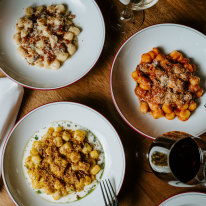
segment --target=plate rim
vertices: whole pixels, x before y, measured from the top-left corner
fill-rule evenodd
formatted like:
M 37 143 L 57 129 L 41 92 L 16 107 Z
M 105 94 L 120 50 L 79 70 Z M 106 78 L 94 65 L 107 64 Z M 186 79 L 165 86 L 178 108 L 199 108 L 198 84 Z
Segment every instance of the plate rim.
M 117 140 L 118 140 L 122 155 L 123 159 L 123 168 L 121 177 L 121 181 L 120 181 L 118 190 L 116 191 L 118 195 L 122 188 L 125 177 L 126 169 L 126 159 L 124 147 L 121 140 L 119 135 L 116 129 L 106 117 L 96 110 L 92 108 L 91 107 L 77 102 L 69 101 L 55 101 L 47 103 L 34 108 L 30 111 L 21 117 L 15 124 L 10 131 L 6 138 L 2 149 L 1 158 L 1 165 L 2 165 L 1 169 L 0 173 L 1 172 L 3 183 L 5 186 L 6 190 L 14 204 L 18 206 L 18 204 L 10 192 L 8 187 L 4 173 L 4 156 L 7 145 L 8 142 L 13 132 L 16 128 L 23 120 L 34 112 L 43 108 L 51 105 L 66 104 L 70 104 L 83 107 L 85 109 L 87 109 L 95 113 L 96 114 L 106 122 L 116 134 Z M 64 203 L 67 204 L 69 203 Z
M 0 67 L 0 71 L 7 77 L 16 83 L 26 88 L 32 89 L 35 90 L 46 91 L 51 90 L 55 90 L 59 89 L 64 88 L 75 83 L 80 80 L 88 74 L 93 68 L 99 60 L 102 54 L 105 42 L 106 36 L 106 26 L 104 18 L 100 8 L 96 2 L 95 0 L 89 0 L 94 3 L 94 5 L 96 8 L 98 12 L 102 22 L 103 36 L 101 48 L 98 55 L 91 66 L 90 66 L 91 68 L 89 69 L 82 75 L 75 80 L 70 83 L 68 83 L 64 85 L 56 87 L 49 87 L 45 88 L 30 86 L 26 84 L 20 82 L 13 78 L 8 74 L 4 71 L 4 69 Z
M 170 198 L 171 200 L 179 197 L 179 196 L 186 195 L 186 196 L 189 195 L 200 195 L 204 194 L 205 197 L 206 195 L 206 193 L 202 192 L 192 191 L 188 191 L 190 192 L 182 192 L 172 195 L 165 199 L 157 205 L 160 206 L 164 206 L 163 203 L 168 203 L 168 201 L 170 201 Z
M 195 29 L 188 26 L 182 24 L 170 23 L 159 23 L 161 24 L 157 24 L 150 26 L 146 27 L 136 32 L 126 39 L 119 48 L 116 53 L 113 59 L 110 69 L 110 91 L 113 103 L 114 103 L 115 107 L 119 114 L 122 118 L 127 124 L 129 126 L 135 131 L 141 135 L 152 140 L 156 139 L 156 138 L 146 134 L 143 132 L 139 130 L 128 121 L 124 116 L 119 108 L 114 96 L 112 84 L 112 75 L 114 66 L 117 58 L 119 54 L 125 45 L 133 38 L 140 33 L 141 33 L 147 30 L 157 27 L 171 26 L 178 27 L 182 28 L 187 29 L 198 34 L 204 38 L 205 38 L 206 41 L 206 35 L 205 35 L 201 32 Z M 205 129 L 197 134 L 194 135 L 199 136 L 206 132 L 206 127 Z

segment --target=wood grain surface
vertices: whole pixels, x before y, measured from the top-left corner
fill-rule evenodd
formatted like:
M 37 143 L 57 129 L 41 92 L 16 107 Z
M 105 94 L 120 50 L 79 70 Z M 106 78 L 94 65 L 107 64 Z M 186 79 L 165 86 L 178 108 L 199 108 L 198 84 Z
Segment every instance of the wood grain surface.
M 137 28 L 139 12 L 135 12 L 134 18 L 130 22 L 126 22 L 123 26 L 125 33 L 121 33 L 116 30 L 114 26 L 118 20 L 121 5 L 118 0 L 96 0 L 104 16 L 106 27 L 106 39 L 102 54 L 99 60 L 92 70 L 87 75 L 77 82 L 67 87 L 61 89 L 48 91 L 41 91 L 26 89 L 18 117 L 18 119 L 36 107 L 50 102 L 59 101 L 72 101 L 81 103 L 89 106 L 95 109 L 104 115 L 112 124 L 116 129 L 119 134 L 125 149 L 126 159 L 126 170 L 125 179 L 121 190 L 118 196 L 120 206 L 153 206 L 157 205 L 167 198 L 177 193 L 189 191 L 199 191 L 206 192 L 206 188 L 175 188 L 158 179 L 148 168 L 147 162 L 143 161 L 141 154 L 146 153 L 152 141 L 140 135 L 134 131 L 122 120 L 113 104 L 110 92 L 109 80 L 112 61 L 118 49 L 126 39 L 139 30 Z M 177 23 L 186 25 L 196 29 L 206 34 L 206 0 L 159 0 L 158 4 L 144 11 L 145 18 L 144 22 L 140 29 L 159 23 Z M 7 193 L 0 179 L 0 206 L 13 206 L 14 204 Z M 4 76 L 1 72 L 0 77 Z M 204 139 L 206 135 L 202 135 Z

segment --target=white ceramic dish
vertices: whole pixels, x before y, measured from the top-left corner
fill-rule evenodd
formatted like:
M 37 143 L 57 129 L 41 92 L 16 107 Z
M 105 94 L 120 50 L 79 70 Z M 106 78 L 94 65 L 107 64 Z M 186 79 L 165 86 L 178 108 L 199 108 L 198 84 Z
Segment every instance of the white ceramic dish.
M 32 0 L 0 0 L 0 67 L 3 72 L 12 79 L 23 85 L 23 86 L 35 89 L 54 89 L 63 87 L 72 84 L 87 74 L 97 61 L 101 53 L 104 44 L 105 36 L 105 26 L 103 17 L 98 6 L 94 0 L 44 0 L 40 1 Z M 29 6 L 46 5 L 56 4 L 61 3 L 68 5 L 69 10 L 76 15 L 74 22 L 83 30 L 78 37 L 79 46 L 77 52 L 69 59 L 68 59 L 58 71 L 47 70 L 29 65 L 27 63 L 16 51 L 17 47 L 15 43 L 12 39 L 15 32 L 15 26 L 18 18 L 24 15 L 24 9 Z
M 171 197 L 160 204 L 159 206 L 205 206 L 206 202 L 206 195 L 205 193 L 193 192 L 189 192 L 185 193 L 182 193 Z
M 78 124 L 88 129 L 95 134 L 101 143 L 104 150 L 105 158 L 105 169 L 102 178 L 110 178 L 114 181 L 117 194 L 118 193 L 123 182 L 125 170 L 125 157 L 123 147 L 118 135 L 112 126 L 101 114 L 86 106 L 80 104 L 69 102 L 58 102 L 45 105 L 33 110 L 21 119 L 15 126 L 8 137 L 6 142 L 2 159 L 2 177 L 7 190 L 14 203 L 20 206 L 28 206 L 26 205 L 35 206 L 39 205 L 50 206 L 62 206 L 62 203 L 52 203 L 43 199 L 33 191 L 23 175 L 22 166 L 22 160 L 24 148 L 30 138 L 34 133 L 36 131 L 42 128 L 52 122 L 62 120 L 68 120 Z M 100 188 L 98 184 L 95 190 L 87 196 L 80 200 L 69 204 L 72 206 L 78 206 L 82 205 L 87 206 L 93 205 L 104 206 L 104 202 Z
M 159 0 L 144 0 L 143 4 L 141 6 L 141 3 L 139 8 L 136 9 L 139 10 L 144 10 L 149 8 L 155 5 Z
M 203 89 L 206 90 L 206 60 L 205 62 L 206 54 L 206 37 L 201 33 L 189 27 L 175 24 L 159 24 L 143 29 L 132 36 L 121 46 L 114 59 L 111 69 L 110 85 L 112 97 L 115 105 L 122 118 L 135 130 L 145 136 L 153 139 L 162 134 L 171 131 L 182 131 L 197 136 L 203 134 L 206 130 L 205 121 L 206 123 L 206 93 L 200 98 L 198 107 L 186 123 L 181 121 L 176 118 L 173 120 L 168 120 L 165 118 L 155 119 L 149 114 L 142 114 L 139 110 L 139 102 L 137 97 L 134 92 L 135 86 L 135 81 L 132 79 L 131 74 L 136 68 L 140 61 L 141 54 L 149 51 L 154 47 L 160 47 L 166 54 L 174 50 L 179 50 L 188 57 L 192 59 L 194 63 L 198 65 L 198 75 L 201 79 L 200 84 Z
M 142 4 L 141 3 L 137 4 L 139 5 L 135 7 L 135 10 L 144 10 L 149 8 L 155 5 L 159 0 L 144 0 Z M 122 3 L 126 5 L 128 5 L 130 2 L 130 0 L 120 0 L 121 2 Z

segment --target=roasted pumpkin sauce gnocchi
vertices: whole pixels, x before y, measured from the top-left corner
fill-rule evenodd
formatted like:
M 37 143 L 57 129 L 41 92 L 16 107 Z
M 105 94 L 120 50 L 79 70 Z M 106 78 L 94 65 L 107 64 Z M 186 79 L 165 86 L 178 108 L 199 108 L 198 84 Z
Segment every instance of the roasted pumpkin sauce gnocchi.
M 55 123 L 51 126 L 37 132 L 33 136 L 26 147 L 23 159 L 24 169 L 24 173 L 28 180 L 31 184 L 33 189 L 44 198 L 51 201 L 69 202 L 77 200 L 88 194 L 93 190 L 103 174 L 104 164 L 104 153 L 101 144 L 93 134 L 88 130 L 71 122 L 66 122 L 62 121 L 62 122 Z
M 26 8 L 25 12 L 25 16 L 21 17 L 18 21 L 16 25 L 16 32 L 13 38 L 18 46 L 18 51 L 23 58 L 31 65 L 35 65 L 47 69 L 59 69 L 62 64 L 70 57 L 76 52 L 78 44 L 77 36 L 79 35 L 80 29 L 74 24 L 73 20 L 75 17 L 71 12 L 67 10 L 66 6 L 62 4 L 47 6 L 30 7 Z
M 141 56 L 141 62 L 137 66 L 136 70 L 132 74 L 133 78 L 137 84 L 135 90 L 135 92 L 139 99 L 140 103 L 140 111 L 143 113 L 151 112 L 152 116 L 156 119 L 163 117 L 167 118 L 168 120 L 172 120 L 177 116 L 180 120 L 184 121 L 188 120 L 191 114 L 197 107 L 196 100 L 201 97 L 203 93 L 203 89 L 199 87 L 200 78 L 194 75 L 196 68 L 196 64 L 191 64 L 189 59 L 184 57 L 180 52 L 176 51 L 171 52 L 169 55 L 165 55 L 161 54 L 157 48 L 153 48 L 153 50 L 146 53 Z

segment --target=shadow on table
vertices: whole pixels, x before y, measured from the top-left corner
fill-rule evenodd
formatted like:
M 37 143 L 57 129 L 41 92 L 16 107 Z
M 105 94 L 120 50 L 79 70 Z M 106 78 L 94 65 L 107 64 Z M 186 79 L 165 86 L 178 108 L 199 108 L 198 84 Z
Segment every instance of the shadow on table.
M 115 39 L 117 43 L 118 41 L 117 37 L 118 37 L 122 34 L 119 31 L 118 24 L 119 26 L 120 20 L 119 8 L 121 5 L 122 4 L 118 1 L 120 0 L 116 0 L 115 4 L 110 0 L 103 0 L 105 1 L 100 0 L 96 0 L 97 3 L 101 11 L 104 18 L 106 30 L 106 33 L 109 38 L 110 36 L 112 40 L 114 36 L 114 41 Z
M 152 141 L 152 140 L 146 138 L 140 135 L 128 126 L 122 119 L 118 113 L 113 103 L 107 100 L 99 100 L 86 97 L 86 99 L 81 99 L 80 102 L 91 107 L 99 112 L 105 116 L 115 128 L 121 139 L 124 148 L 126 159 L 126 167 L 125 178 L 120 192 L 118 196 L 120 200 L 129 200 L 128 205 L 133 205 L 138 199 L 138 194 L 137 190 L 138 189 L 141 176 L 144 172 L 151 172 L 147 170 L 148 166 L 147 161 L 142 154 L 146 154 Z
M 199 20 L 196 21 L 196 20 L 188 18 L 183 18 L 185 19 L 181 19 L 177 20 L 177 23 L 180 24 L 193 28 L 203 33 L 204 34 L 206 34 L 206 22 Z
M 96 0 L 97 3 L 102 13 L 104 19 L 106 31 L 106 35 L 104 47 L 102 53 L 98 62 L 94 69 L 97 68 L 98 68 L 98 64 L 100 64 L 107 59 L 108 59 L 108 56 L 111 56 L 115 54 L 114 52 L 114 48 L 117 48 L 119 44 L 120 40 L 120 37 L 121 33 L 115 27 L 118 21 L 118 13 L 117 9 L 110 0 Z
M 3 182 L 2 175 L 0 178 L 0 192 L 2 192 L 4 183 Z

